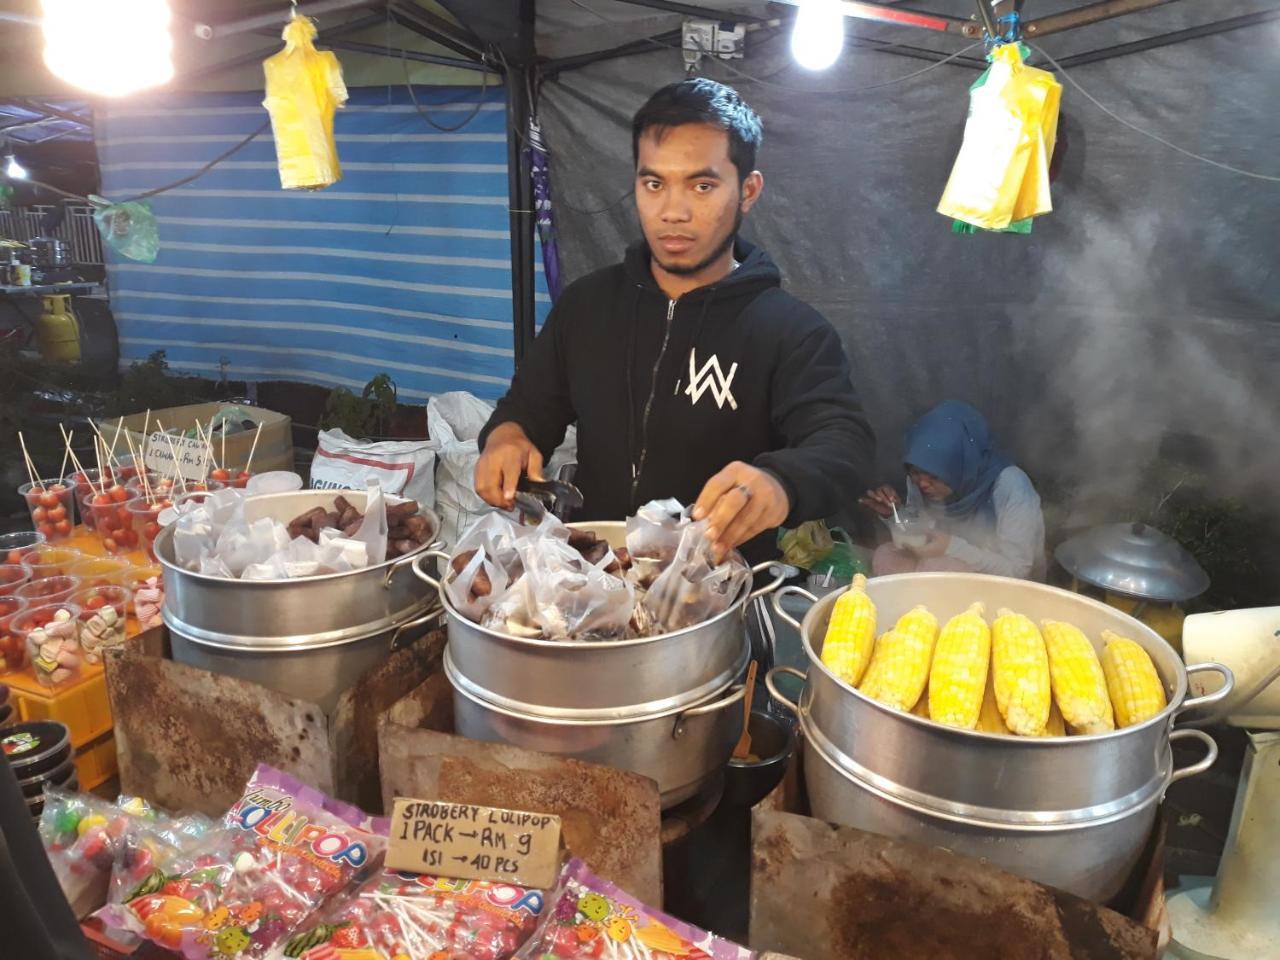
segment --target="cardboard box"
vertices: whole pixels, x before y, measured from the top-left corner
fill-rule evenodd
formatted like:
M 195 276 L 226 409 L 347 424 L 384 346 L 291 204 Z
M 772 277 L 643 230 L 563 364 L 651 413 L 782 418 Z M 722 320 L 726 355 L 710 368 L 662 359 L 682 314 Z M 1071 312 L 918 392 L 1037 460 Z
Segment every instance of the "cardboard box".
M 119 457 L 129 452 L 124 433 L 140 455 L 143 448 L 143 426 L 154 435 L 161 423 L 166 431 L 185 431 L 193 429 L 198 421 L 203 428 L 222 410 L 236 406 L 248 412 L 249 418 L 262 424 L 261 435 L 254 455 L 253 472 L 260 473 L 272 470 L 294 470 L 293 444 L 290 417 L 262 408 L 211 402 L 151 411 L 149 421 L 145 412 L 124 416 L 120 439 L 116 446 L 115 455 Z M 234 474 L 244 469 L 254 442 L 254 430 L 227 436 L 225 467 Z M 97 421 L 97 426 L 108 442 L 113 441 L 120 418 Z M 215 438 L 214 454 L 221 459 L 222 447 L 219 439 Z

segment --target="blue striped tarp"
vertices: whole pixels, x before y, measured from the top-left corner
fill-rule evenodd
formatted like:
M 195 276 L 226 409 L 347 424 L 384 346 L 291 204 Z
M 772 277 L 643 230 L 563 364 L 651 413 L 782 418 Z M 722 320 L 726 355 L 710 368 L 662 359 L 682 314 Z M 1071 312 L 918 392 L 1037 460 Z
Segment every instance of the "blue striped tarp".
M 504 100 L 500 91 L 490 91 L 474 118 L 457 132 L 443 133 L 423 120 L 403 87 L 354 90 L 334 125 L 344 178 L 323 192 L 281 190 L 269 131 L 198 180 L 150 200 L 160 226 L 160 256 L 150 265 L 108 254 L 110 300 L 120 333 L 121 358 L 127 363 L 163 348 L 173 368 L 206 376 L 250 380 L 281 379 L 358 389 L 380 371 L 390 373 L 404 399 L 421 400 L 443 391 L 466 390 L 489 400 L 501 395 L 511 375 L 513 357 Z M 122 199 L 191 174 L 266 120 L 259 93 L 157 96 L 102 110 L 97 117 L 96 134 L 105 196 Z M 476 107 L 478 89 L 414 88 L 419 102 L 439 125 L 453 127 Z M 539 262 L 536 280 L 539 320 L 550 306 Z

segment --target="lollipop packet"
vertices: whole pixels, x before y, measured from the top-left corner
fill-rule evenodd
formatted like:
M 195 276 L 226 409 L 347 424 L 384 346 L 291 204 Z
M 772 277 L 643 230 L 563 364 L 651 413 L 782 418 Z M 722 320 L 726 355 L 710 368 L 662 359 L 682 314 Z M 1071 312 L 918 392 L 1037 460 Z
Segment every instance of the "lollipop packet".
M 270 954 L 272 960 L 328 960 L 357 956 L 363 960 L 509 960 L 533 932 L 544 909 L 545 893 L 510 884 L 452 879 L 387 870 L 369 880 L 350 897 L 334 903 L 317 922 L 306 927 Z
M 272 768 L 260 764 L 242 796 L 201 843 L 154 867 L 143 879 L 123 893 L 108 920 L 190 960 L 262 959 L 335 895 L 363 877 L 377 864 L 385 847 L 386 821 L 372 818 Z
M 574 858 L 565 865 L 545 916 L 534 936 L 515 954 L 516 960 L 756 960 L 756 953 L 677 920 L 645 905 L 606 880 L 595 876 L 581 860 Z

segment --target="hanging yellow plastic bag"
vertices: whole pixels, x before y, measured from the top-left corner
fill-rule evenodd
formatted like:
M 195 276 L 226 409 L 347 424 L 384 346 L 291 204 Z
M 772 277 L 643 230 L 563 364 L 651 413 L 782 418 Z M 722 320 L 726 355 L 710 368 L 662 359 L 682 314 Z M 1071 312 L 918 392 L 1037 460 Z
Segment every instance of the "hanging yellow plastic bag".
M 266 96 L 262 104 L 270 114 L 282 187 L 286 189 L 323 189 L 342 178 L 334 136 L 333 125 L 335 110 L 346 102 L 347 96 L 340 63 L 332 52 L 315 50 L 316 27 L 310 19 L 295 13 L 283 30 L 285 48 L 264 61 Z
M 1009 43 L 998 47 L 991 53 L 992 65 L 971 88 L 969 112 L 963 142 L 937 210 L 941 214 L 986 230 L 1005 230 L 1013 221 L 1049 211 L 1048 162 L 1056 129 L 1060 85 L 1047 72 L 1024 66 L 1019 44 Z M 1051 122 L 1047 139 L 1044 123 Z M 1023 189 L 1029 173 L 1032 184 Z

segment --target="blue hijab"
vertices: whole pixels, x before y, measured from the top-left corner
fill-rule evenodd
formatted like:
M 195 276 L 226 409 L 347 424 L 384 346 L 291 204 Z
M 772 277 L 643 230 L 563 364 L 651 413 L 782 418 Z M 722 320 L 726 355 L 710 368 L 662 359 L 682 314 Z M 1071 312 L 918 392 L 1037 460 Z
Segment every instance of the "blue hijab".
M 920 418 L 907 432 L 905 438 L 905 462 L 942 480 L 954 492 L 945 505 L 946 516 L 956 518 L 969 517 L 980 511 L 994 513 L 991 497 L 997 477 L 1012 462 L 993 445 L 987 421 L 974 407 L 960 401 L 945 401 Z

